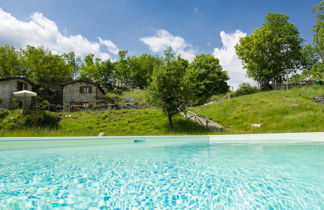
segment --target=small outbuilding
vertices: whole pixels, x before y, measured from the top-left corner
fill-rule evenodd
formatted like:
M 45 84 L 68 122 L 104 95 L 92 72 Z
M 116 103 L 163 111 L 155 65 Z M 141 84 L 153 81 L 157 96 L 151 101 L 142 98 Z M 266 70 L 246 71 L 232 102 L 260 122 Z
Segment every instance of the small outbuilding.
M 105 92 L 103 88 L 97 83 L 91 81 L 83 80 L 72 80 L 74 81 L 70 81 L 60 84 L 63 88 L 63 106 L 65 107 L 69 107 L 73 110 L 88 109 L 98 108 L 103 107 L 103 108 L 107 105 L 105 96 Z
M 22 108 L 24 102 L 17 97 L 12 94 L 15 92 L 25 90 L 31 91 L 33 86 L 33 83 L 24 77 L 7 77 L 9 78 L 4 78 L 0 79 L 0 107 L 2 108 L 9 109 L 13 109 Z M 29 98 L 25 100 L 26 105 L 25 103 L 26 108 L 30 107 L 32 100 L 33 99 Z

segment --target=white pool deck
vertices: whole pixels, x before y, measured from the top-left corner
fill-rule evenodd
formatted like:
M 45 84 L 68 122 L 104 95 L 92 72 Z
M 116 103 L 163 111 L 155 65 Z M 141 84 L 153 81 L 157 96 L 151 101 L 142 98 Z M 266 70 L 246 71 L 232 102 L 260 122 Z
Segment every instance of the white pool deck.
M 261 134 L 251 134 L 229 135 L 210 135 L 209 138 L 210 143 L 216 143 L 237 142 L 282 142 L 291 142 L 289 143 L 297 142 L 295 143 L 304 142 L 324 142 L 324 132 L 308 132 L 304 133 L 283 133 Z
M 289 133 L 255 134 L 250 134 L 228 135 L 202 135 L 194 136 L 190 135 L 186 136 L 119 136 L 91 137 L 0 137 L 0 142 L 3 141 L 53 141 L 76 140 L 80 141 L 85 140 L 108 140 L 131 140 L 129 141 L 138 140 L 157 140 L 161 141 L 166 140 L 179 140 L 184 139 L 207 140 L 211 143 L 229 143 L 244 142 L 251 143 L 256 142 L 260 143 L 265 142 L 287 142 L 291 143 L 310 142 L 324 142 L 324 132 L 308 132 L 304 133 Z

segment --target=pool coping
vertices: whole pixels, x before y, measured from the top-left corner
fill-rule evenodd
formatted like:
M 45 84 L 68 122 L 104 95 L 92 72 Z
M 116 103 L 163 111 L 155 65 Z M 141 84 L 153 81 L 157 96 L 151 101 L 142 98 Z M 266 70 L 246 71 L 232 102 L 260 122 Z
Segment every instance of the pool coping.
M 245 134 L 213 135 L 192 135 L 170 136 L 114 136 L 96 137 L 92 136 L 82 137 L 0 137 L 0 142 L 3 141 L 47 141 L 80 140 L 127 140 L 146 139 L 157 138 L 155 139 L 172 138 L 176 139 L 185 138 L 196 138 L 209 139 L 209 143 L 221 143 L 244 142 L 298 142 L 324 142 L 324 132 L 306 132 L 304 133 L 278 133 L 256 134 Z
M 210 143 L 215 143 L 236 142 L 291 142 L 289 143 L 297 142 L 295 143 L 304 142 L 324 142 L 324 132 L 306 132 L 304 133 L 279 133 L 257 134 L 250 134 L 228 135 L 210 135 L 209 138 Z

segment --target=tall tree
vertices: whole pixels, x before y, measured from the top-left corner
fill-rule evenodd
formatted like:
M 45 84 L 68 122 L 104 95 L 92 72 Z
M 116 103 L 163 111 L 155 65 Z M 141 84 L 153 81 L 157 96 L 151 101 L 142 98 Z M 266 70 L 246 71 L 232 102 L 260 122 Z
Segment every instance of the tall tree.
M 21 57 L 18 51 L 16 51 L 14 47 L 7 45 L 2 45 L 4 46 L 0 46 L 0 78 L 10 77 L 15 76 L 27 76 L 27 72 L 25 68 L 24 69 L 21 61 Z
M 321 1 L 320 3 L 316 5 L 313 9 L 313 13 L 314 11 L 316 15 L 316 23 L 313 27 L 313 42 L 314 48 L 317 54 L 320 58 L 310 69 L 309 71 L 312 72 L 313 77 L 319 79 L 319 78 L 324 79 L 324 1 Z
M 36 48 L 31 46 L 27 46 L 26 48 L 22 50 L 23 56 L 23 64 L 25 68 L 29 70 L 29 79 L 33 81 L 38 86 L 37 91 L 42 98 L 47 100 L 51 103 L 59 103 L 60 99 L 60 94 L 61 90 L 60 83 L 72 79 L 73 75 L 73 70 L 64 60 L 60 55 L 55 55 L 50 51 L 43 48 Z
M 213 95 L 222 93 L 226 93 L 229 89 L 229 87 L 226 81 L 230 79 L 226 71 L 223 71 L 222 67 L 219 63 L 218 59 L 211 55 L 202 54 L 197 56 L 196 56 L 194 60 L 189 65 L 189 67 L 185 77 L 185 80 L 193 95 L 194 104 L 199 104 L 204 103 Z
M 73 78 L 75 78 L 79 76 L 80 74 L 80 70 L 82 63 L 82 61 L 80 57 L 76 57 L 75 53 L 73 52 L 68 52 L 70 53 L 66 53 L 62 54 L 62 57 L 65 61 L 70 67 L 73 74 Z
M 157 57 L 147 54 L 142 54 L 141 56 L 137 57 L 135 56 L 127 58 L 128 67 L 130 72 L 130 85 L 134 88 L 138 88 L 143 89 L 147 87 L 151 80 L 153 72 L 154 67 L 159 65 L 163 61 Z
M 324 1 L 321 1 L 320 3 L 316 5 L 313 9 L 313 13 L 314 11 L 316 15 L 316 23 L 313 27 L 313 42 L 316 50 L 319 55 L 320 55 L 322 62 L 324 61 Z
M 94 57 L 94 54 L 90 54 L 86 56 L 85 56 L 83 64 L 81 66 L 80 78 L 95 81 L 99 83 L 105 87 L 109 89 L 111 88 L 111 81 L 113 77 L 114 69 L 114 64 L 109 60 L 111 59 L 103 60 Z
M 187 69 L 188 65 L 188 61 L 181 58 L 180 56 L 176 57 L 170 48 L 165 51 L 165 56 L 163 64 L 155 67 L 153 74 L 152 81 L 150 84 L 148 91 L 148 98 L 152 105 L 156 106 L 161 108 L 163 112 L 168 118 L 168 126 L 170 130 L 173 127 L 172 118 L 175 115 L 185 110 L 188 103 L 186 96 L 184 84 L 184 80 L 183 79 Z
M 130 70 L 127 57 L 126 56 L 128 52 L 127 50 L 121 50 L 118 52 L 119 58 L 119 60 L 114 64 L 115 66 L 116 71 L 115 72 L 115 78 L 119 80 L 122 84 L 122 85 L 127 86 L 130 84 Z
M 250 36 L 242 37 L 236 47 L 236 52 L 241 60 L 242 58 L 244 68 L 247 69 L 247 75 L 260 83 L 261 88 L 265 88 L 269 87 L 270 82 L 274 84 L 284 81 L 289 73 L 293 72 L 302 67 L 302 60 L 301 45 L 303 41 L 300 37 L 297 28 L 292 23 L 288 22 L 289 18 L 286 15 L 278 13 L 268 13 L 262 26 L 260 29 L 256 29 Z

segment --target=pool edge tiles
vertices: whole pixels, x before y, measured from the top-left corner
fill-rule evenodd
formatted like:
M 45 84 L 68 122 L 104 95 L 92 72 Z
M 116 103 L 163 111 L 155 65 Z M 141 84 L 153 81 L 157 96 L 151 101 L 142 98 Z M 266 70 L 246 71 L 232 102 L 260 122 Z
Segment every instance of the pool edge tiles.
M 209 138 L 210 143 L 263 143 L 280 142 L 285 143 L 289 142 L 290 143 L 309 143 L 320 142 L 324 143 L 324 132 L 307 132 L 305 133 L 280 133 L 258 134 L 251 134 L 229 135 L 210 135 Z
M 195 143 L 200 143 L 209 144 L 209 136 L 120 136 L 116 137 L 117 136 L 113 137 L 55 137 L 20 137 L 0 138 L 0 151 L 33 149 L 52 148 L 73 147 L 96 146 L 101 145 L 132 144 L 155 143 L 153 144 L 165 143 L 172 144 Z

